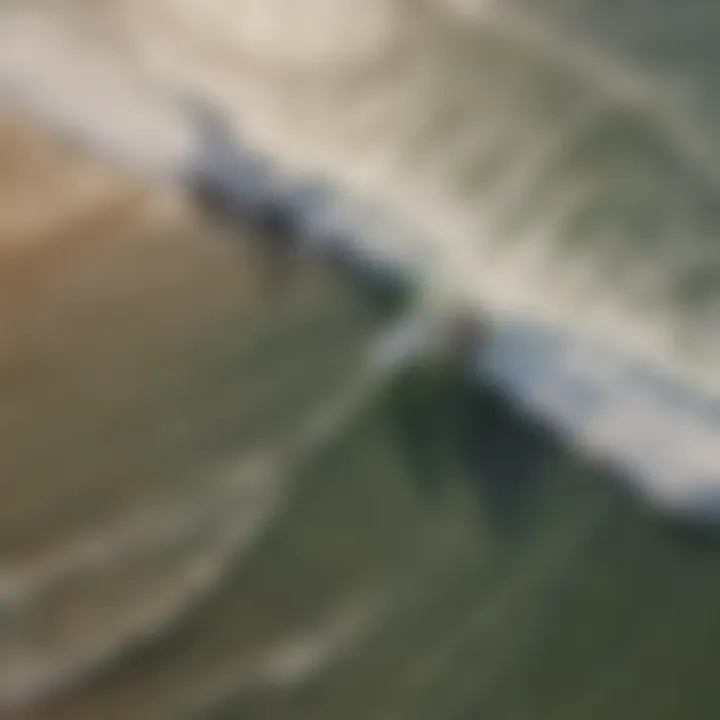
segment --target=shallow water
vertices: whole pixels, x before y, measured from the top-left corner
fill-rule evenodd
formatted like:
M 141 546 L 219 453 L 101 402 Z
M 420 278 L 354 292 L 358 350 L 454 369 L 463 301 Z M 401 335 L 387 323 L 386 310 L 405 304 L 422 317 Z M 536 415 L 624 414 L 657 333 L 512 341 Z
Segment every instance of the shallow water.
M 282 448 L 339 398 L 356 373 L 379 320 L 366 297 L 309 263 L 279 293 L 276 276 L 250 232 L 224 232 L 173 201 L 131 183 L 113 196 L 122 209 L 84 232 L 60 233 L 3 256 L 2 446 L 0 695 L 8 718 L 427 718 L 498 717 L 639 718 L 709 716 L 718 709 L 713 672 L 720 650 L 716 609 L 720 593 L 717 548 L 714 539 L 661 524 L 607 475 L 573 453 L 493 390 L 410 369 L 360 406 L 335 414 L 328 433 L 306 453 L 284 456 Z
M 193 211 L 181 193 L 78 158 L 71 148 L 45 150 L 41 137 L 19 142 L 14 128 L 0 146 L 3 174 L 0 279 L 0 714 L 22 719 L 329 718 L 504 718 L 710 718 L 720 710 L 714 674 L 720 655 L 720 573 L 717 535 L 666 521 L 633 494 L 634 483 L 547 428 L 517 399 L 537 393 L 539 373 L 554 381 L 552 352 L 515 352 L 509 342 L 493 361 L 508 375 L 505 385 L 487 387 L 418 367 L 366 389 L 362 383 L 368 344 L 389 320 L 363 291 L 311 260 L 282 276 L 250 228 L 223 229 Z M 94 83 L 57 64 L 68 85 L 55 85 L 42 63 L 14 66 L 18 77 L 61 116 L 90 121 L 81 135 L 96 132 L 100 148 L 164 169 L 182 155 L 183 132 L 170 133 L 166 115 L 145 124 L 78 102 Z M 282 123 L 264 138 L 297 164 L 322 165 L 334 157 L 336 177 L 353 177 L 355 160 L 375 146 L 380 169 L 392 143 L 415 137 L 434 173 L 442 156 L 443 117 L 435 127 L 437 147 L 402 128 L 409 104 L 391 102 L 364 127 L 322 126 L 323 113 L 284 118 L 314 149 L 284 146 Z M 530 101 L 527 63 L 497 39 L 480 50 L 519 84 L 494 88 L 519 121 L 506 149 L 538 125 L 516 109 L 544 107 L 543 96 Z M 699 243 L 712 234 L 714 219 L 705 179 L 701 188 L 663 209 Z M 640 386 L 617 375 L 598 383 L 616 398 L 610 444 L 640 447 L 642 423 L 630 424 L 626 393 Z M 616 183 L 637 135 L 619 133 L 576 161 L 581 164 L 617 141 L 607 174 Z M 405 178 L 399 153 L 379 174 L 354 176 L 357 184 L 394 197 L 382 180 Z M 436 66 L 426 100 L 458 58 L 436 65 L 443 43 L 432 35 L 424 71 Z M 284 97 L 248 82 L 260 122 Z M 669 197 L 682 178 L 649 151 L 642 157 L 670 183 Z M 541 400 L 567 419 L 562 387 Z M 129 4 L 133 29 L 154 17 Z M 687 458 L 696 461 L 696 428 L 690 428 Z M 38 48 L 24 38 L 4 54 Z M 537 156 L 537 173 L 544 173 L 553 152 Z M 160 126 L 167 145 L 146 144 Z M 562 15 L 580 28 L 590 15 Z M 47 58 L 67 56 L 47 42 Z M 571 231 L 553 236 L 560 244 L 574 239 Z M 496 296 L 500 307 L 520 296 Z M 627 366 L 610 359 L 600 370 Z M 563 182 L 546 190 L 562 197 Z M 400 62 L 397 86 L 408 79 Z

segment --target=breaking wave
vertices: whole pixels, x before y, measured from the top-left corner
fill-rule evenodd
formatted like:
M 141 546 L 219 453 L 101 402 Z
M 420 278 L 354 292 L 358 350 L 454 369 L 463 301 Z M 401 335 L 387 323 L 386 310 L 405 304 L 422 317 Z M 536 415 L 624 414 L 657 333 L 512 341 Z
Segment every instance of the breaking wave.
M 348 10 L 328 3 L 306 3 L 302 33 L 284 5 L 247 1 L 236 6 L 217 2 L 197 17 L 182 3 L 74 4 L 61 11 L 42 4 L 5 9 L 1 62 L 5 91 L 123 160 L 180 178 L 193 163 L 193 132 L 176 101 L 178 93 L 193 92 L 216 104 L 237 131 L 237 142 L 263 152 L 282 183 L 321 175 L 335 190 L 331 203 L 358 245 L 380 256 L 412 263 L 413 271 L 441 294 L 468 299 L 496 318 L 500 337 L 523 335 L 522 350 L 509 351 L 499 339 L 493 356 L 505 358 L 494 375 L 523 401 L 586 445 L 619 461 L 656 501 L 678 505 L 715 491 L 720 464 L 718 412 L 717 327 L 719 262 L 717 196 L 720 172 L 707 120 L 662 72 L 604 46 L 549 2 L 534 10 L 491 3 L 426 3 L 413 6 L 381 0 Z M 631 19 L 640 49 L 643 32 L 661 31 Z M 579 385 L 598 399 L 589 404 L 572 396 Z M 552 356 L 553 378 L 540 368 Z M 673 462 L 660 461 L 663 447 Z

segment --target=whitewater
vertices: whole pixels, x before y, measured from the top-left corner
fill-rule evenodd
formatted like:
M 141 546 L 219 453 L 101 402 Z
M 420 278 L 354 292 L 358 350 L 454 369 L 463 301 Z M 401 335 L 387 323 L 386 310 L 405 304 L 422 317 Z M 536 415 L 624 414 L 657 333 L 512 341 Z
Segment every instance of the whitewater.
M 717 314 L 719 294 L 717 190 L 720 178 L 717 144 L 710 131 L 713 109 L 702 106 L 702 78 L 684 55 L 669 69 L 650 63 L 667 17 L 629 18 L 623 35 L 578 22 L 582 14 L 559 3 L 430 2 L 252 1 L 75 2 L 5 2 L 0 23 L 0 80 L 4 102 L 31 111 L 111 159 L 178 182 L 193 172 L 198 142 L 177 98 L 190 93 L 216 105 L 236 131 L 239 145 L 252 146 L 273 162 L 280 182 L 295 183 L 322 176 L 337 189 L 336 211 L 354 230 L 357 243 L 371 256 L 404 264 L 427 286 L 438 306 L 461 300 L 490 315 L 495 339 L 477 363 L 523 406 L 542 417 L 590 455 L 617 468 L 660 509 L 714 516 L 720 501 L 720 374 Z M 696 30 L 707 18 L 688 10 L 683 17 Z

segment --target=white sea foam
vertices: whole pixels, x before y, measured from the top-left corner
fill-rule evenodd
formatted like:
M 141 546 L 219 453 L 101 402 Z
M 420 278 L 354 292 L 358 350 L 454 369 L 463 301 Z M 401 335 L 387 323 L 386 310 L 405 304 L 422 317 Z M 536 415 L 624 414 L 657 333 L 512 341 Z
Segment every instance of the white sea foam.
M 720 395 L 717 330 L 708 324 L 691 338 L 699 350 L 690 352 L 689 327 L 702 312 L 711 316 L 717 303 L 687 310 L 674 295 L 688 258 L 710 261 L 713 250 L 703 239 L 714 235 L 706 198 L 717 187 L 718 165 L 701 132 L 661 82 L 533 22 L 523 14 L 503 12 L 499 3 L 462 4 L 464 33 L 472 16 L 477 23 L 477 66 L 462 83 L 434 25 L 422 22 L 422 13 L 388 1 L 357 8 L 365 34 L 353 41 L 351 14 L 325 11 L 324 38 L 289 44 L 288 27 L 254 3 L 258 33 L 232 32 L 242 18 L 243 6 L 217 2 L 200 24 L 184 2 L 106 4 L 94 10 L 77 1 L 62 12 L 31 3 L 11 7 L 0 22 L 0 78 L 6 96 L 77 132 L 96 147 L 140 166 L 173 174 L 193 161 L 193 137 L 175 103 L 176 92 L 190 90 L 216 103 L 244 136 L 294 177 L 323 172 L 334 183 L 380 207 L 369 224 L 366 206 L 339 206 L 343 221 L 355 227 L 361 244 L 389 258 L 410 258 L 444 303 L 461 297 L 488 312 L 498 329 L 485 367 L 511 393 L 587 450 L 614 463 L 659 505 L 709 511 L 715 491 L 720 493 L 720 421 L 712 400 Z M 619 218 L 587 231 L 571 229 L 577 210 L 622 183 L 644 202 L 649 177 L 659 220 L 651 223 L 651 241 L 635 249 Z M 609 122 L 631 134 L 639 123 L 654 144 L 634 165 L 628 149 L 626 170 L 601 176 L 600 160 L 560 174 L 563 158 Z M 561 118 L 533 99 L 538 87 L 552 86 L 568 83 L 568 109 Z M 118 22 L 110 23 L 115 43 L 95 44 L 88 29 L 105 13 Z M 341 53 L 353 49 L 341 65 L 355 84 L 349 94 L 336 81 Z M 290 73 L 292 53 L 305 54 L 299 78 Z M 451 20 L 437 17 L 437 27 L 461 37 Z M 526 204 L 536 208 L 523 220 Z

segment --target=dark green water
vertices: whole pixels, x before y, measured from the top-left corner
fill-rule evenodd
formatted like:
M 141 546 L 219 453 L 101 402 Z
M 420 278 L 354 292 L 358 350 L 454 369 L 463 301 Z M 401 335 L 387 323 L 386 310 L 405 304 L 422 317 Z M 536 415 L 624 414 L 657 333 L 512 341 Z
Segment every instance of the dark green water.
M 0 713 L 14 720 L 680 720 L 720 717 L 720 537 L 663 520 L 630 493 L 628 480 L 592 463 L 514 406 L 498 390 L 425 368 L 412 368 L 345 412 L 342 400 L 360 376 L 367 347 L 389 318 L 359 288 L 314 265 L 278 279 L 250 243 L 227 241 L 207 224 L 125 234 L 113 230 L 18 266 L 0 263 Z M 581 329 L 606 300 L 619 302 L 614 328 L 622 341 L 653 327 L 694 330 L 712 359 L 717 312 L 717 82 L 718 13 L 703 0 L 655 9 L 646 3 L 540 2 L 516 2 L 474 25 L 433 6 L 399 16 L 408 32 L 387 64 L 349 84 L 295 83 L 196 41 L 192 21 L 179 30 L 157 5 L 133 6 L 126 19 L 111 3 L 96 6 L 101 23 L 78 1 L 67 37 L 41 12 L 28 14 L 26 54 L 2 54 L 3 77 L 24 83 L 62 117 L 97 131 L 101 140 L 151 157 L 171 134 L 169 120 L 134 136 L 133 112 L 156 98 L 158 87 L 194 86 L 221 100 L 233 99 L 242 84 L 261 120 L 277 119 L 276 147 L 290 138 L 313 149 L 308 156 L 338 173 L 372 159 L 388 169 L 367 181 L 377 197 L 430 180 L 449 216 L 472 209 L 472 229 L 453 238 L 478 261 L 470 274 L 496 303 L 561 306 Z M 123 113 L 106 112 L 97 84 L 121 97 L 127 69 L 143 78 Z M 117 88 L 106 76 L 84 83 L 88 56 L 117 64 Z M 131 52 L 138 37 L 169 52 L 159 65 Z M 632 408 L 610 380 L 619 426 Z M 288 443 L 305 436 L 317 438 L 298 456 L 283 456 Z M 422 230 L 434 207 L 410 204 Z M 97 27 L 111 40 L 106 58 L 94 45 Z M 315 434 L 315 423 L 334 407 L 327 430 Z
M 280 291 L 265 282 L 254 252 L 203 235 L 168 233 L 168 237 L 95 251 L 82 263 L 56 264 L 42 290 L 16 290 L 15 307 L 45 320 L 16 341 L 3 366 L 2 455 L 3 470 L 2 545 L 7 577 L 3 580 L 4 690 L 8 695 L 27 682 L 38 709 L 22 718 L 218 718 L 444 718 L 710 718 L 720 711 L 715 676 L 720 654 L 720 546 L 707 536 L 670 527 L 653 517 L 602 470 L 590 467 L 493 392 L 417 368 L 396 379 L 359 412 L 344 419 L 304 460 L 260 480 L 244 473 L 242 462 L 269 438 L 282 438 L 305 426 L 355 376 L 362 348 L 379 323 L 363 295 L 310 269 Z M 55 314 L 46 313 L 53 290 Z

